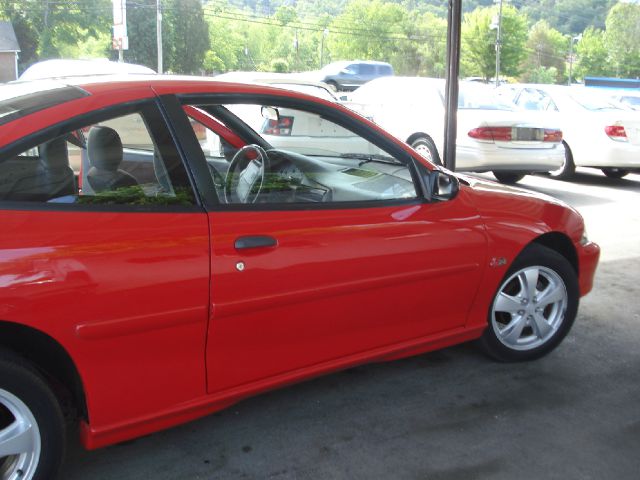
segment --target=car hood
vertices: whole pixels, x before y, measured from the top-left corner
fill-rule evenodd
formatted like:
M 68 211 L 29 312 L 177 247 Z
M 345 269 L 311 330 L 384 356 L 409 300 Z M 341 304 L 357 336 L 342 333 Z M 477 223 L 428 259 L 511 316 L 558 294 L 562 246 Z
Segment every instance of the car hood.
M 581 215 L 573 208 L 560 200 L 545 194 L 526 189 L 509 186 L 467 175 L 456 174 L 465 188 L 470 190 L 474 203 L 490 232 L 493 227 L 503 232 L 510 232 L 515 236 L 520 237 L 525 231 L 532 238 L 551 232 L 560 232 L 565 234 L 574 242 L 579 242 L 584 231 L 584 222 Z

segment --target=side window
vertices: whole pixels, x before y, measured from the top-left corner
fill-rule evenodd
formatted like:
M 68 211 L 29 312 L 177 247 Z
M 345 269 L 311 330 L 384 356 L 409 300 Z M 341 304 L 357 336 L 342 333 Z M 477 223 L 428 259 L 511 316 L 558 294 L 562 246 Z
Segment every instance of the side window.
M 57 132 L 56 136 L 30 148 L 12 158 L 0 159 L 0 201 L 21 201 L 78 204 L 165 205 L 188 205 L 196 203 L 185 172 L 168 134 L 154 116 L 155 108 L 146 107 L 141 110 L 119 115 L 100 121 L 90 121 L 78 128 Z M 149 129 L 152 119 L 155 131 Z
M 375 66 L 370 64 L 360 64 L 360 74 L 363 75 L 375 75 Z
M 228 139 L 215 124 L 206 125 L 207 135 L 218 138 L 218 148 L 211 150 L 203 140 L 200 144 L 213 177 L 217 195 L 222 204 L 310 204 L 314 203 L 375 202 L 416 199 L 417 193 L 409 167 L 376 145 L 354 132 L 316 113 L 290 108 L 243 104 L 225 106 L 227 114 L 235 113 L 247 127 L 246 133 L 236 131 L 233 139 Z M 220 107 L 201 105 L 197 109 L 210 112 L 213 117 Z M 237 138 L 249 138 L 256 133 L 260 136 L 252 142 L 238 143 Z M 252 129 L 249 125 L 260 125 Z
M 358 64 L 349 64 L 345 69 L 347 74 L 353 75 L 357 75 L 361 73 L 360 70 L 360 65 Z
M 541 109 L 545 111 L 558 111 L 558 109 L 555 103 L 551 97 L 544 92 L 539 91 L 541 98 Z

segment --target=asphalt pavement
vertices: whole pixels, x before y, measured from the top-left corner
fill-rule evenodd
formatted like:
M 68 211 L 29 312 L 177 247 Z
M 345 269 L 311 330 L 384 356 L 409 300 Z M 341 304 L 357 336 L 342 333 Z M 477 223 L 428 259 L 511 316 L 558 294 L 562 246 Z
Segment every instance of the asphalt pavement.
M 463 345 L 404 360 L 359 367 L 255 397 L 200 420 L 126 443 L 90 452 L 84 451 L 72 435 L 62 478 L 68 480 L 253 479 L 302 480 L 349 479 L 388 479 L 453 480 L 491 479 L 634 480 L 640 479 L 640 216 L 640 174 L 614 181 L 595 171 L 581 170 L 571 182 L 557 181 L 544 176 L 526 177 L 519 186 L 558 197 L 577 208 L 585 217 L 589 237 L 601 245 L 602 254 L 593 292 L 582 300 L 574 328 L 558 349 L 539 361 L 522 364 L 502 364 L 491 361 L 471 345 Z

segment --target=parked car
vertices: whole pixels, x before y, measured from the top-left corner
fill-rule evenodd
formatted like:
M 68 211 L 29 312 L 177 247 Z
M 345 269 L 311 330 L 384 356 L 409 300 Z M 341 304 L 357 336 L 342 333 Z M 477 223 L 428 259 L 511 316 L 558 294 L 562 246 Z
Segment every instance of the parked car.
M 376 78 L 395 75 L 393 69 L 389 63 L 374 61 L 339 61 L 328 64 L 321 69 L 319 73 L 319 79 L 329 85 L 337 91 L 351 91 Z
M 589 88 L 546 85 L 524 85 L 512 95 L 514 103 L 525 110 L 543 112 L 544 117 L 558 124 L 563 132 L 563 144 L 565 148 L 565 163 L 551 175 L 561 179 L 571 178 L 576 166 L 600 168 L 606 176 L 613 178 L 622 178 L 631 171 L 640 169 L 640 117 L 636 112 L 628 111 L 618 103 L 606 98 Z
M 300 74 L 289 74 L 265 72 L 238 71 L 224 73 L 213 77 L 217 81 L 241 83 L 262 84 L 296 91 L 319 97 L 325 100 L 333 101 L 337 101 L 334 89 L 328 87 L 326 83 L 311 80 Z
M 253 394 L 366 362 L 392 360 L 475 339 L 494 358 L 504 361 L 530 360 L 549 353 L 564 339 L 576 316 L 579 298 L 591 290 L 600 248 L 587 239 L 582 218 L 573 208 L 551 198 L 452 173 L 437 167 L 369 121 L 335 103 L 292 91 L 194 78 L 144 77 L 115 80 L 99 77 L 0 85 L 0 448 L 2 479 L 54 479 L 65 446 L 65 415 L 78 421 L 81 443 L 90 450 L 161 430 L 222 409 Z M 227 108 L 235 104 L 261 105 L 265 119 L 281 119 L 280 107 L 317 116 L 353 133 L 380 153 L 362 151 L 309 154 L 275 148 Z M 71 151 L 89 160 L 82 186 L 68 163 Z M 207 151 L 201 144 L 202 127 L 221 137 L 222 152 Z M 145 179 L 123 166 L 133 158 L 147 165 Z
M 620 103 L 626 107 L 636 111 L 640 111 L 640 91 L 628 92 L 622 91 L 618 91 L 611 94 L 610 97 L 615 101 Z
M 494 95 L 494 88 L 476 83 L 464 83 L 460 85 L 458 112 L 458 133 L 456 145 L 456 170 L 478 172 L 492 171 L 498 180 L 505 183 L 515 183 L 529 173 L 546 172 L 559 168 L 564 160 L 564 150 L 561 143 L 563 133 L 550 121 L 543 121 L 527 113 L 516 112 L 512 103 Z M 374 80 L 354 92 L 348 105 L 374 121 L 393 134 L 413 147 L 431 161 L 441 163 L 441 152 L 443 151 L 445 110 L 443 93 L 444 81 L 439 79 L 395 76 Z

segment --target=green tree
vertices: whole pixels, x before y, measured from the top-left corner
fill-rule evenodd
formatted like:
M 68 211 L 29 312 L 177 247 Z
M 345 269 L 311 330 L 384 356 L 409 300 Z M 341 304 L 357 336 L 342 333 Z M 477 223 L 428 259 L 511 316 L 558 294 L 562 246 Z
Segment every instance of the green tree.
M 549 26 L 545 20 L 540 20 L 530 29 L 528 38 L 525 45 L 527 52 L 527 56 L 522 66 L 523 74 L 523 79 L 526 82 L 541 83 L 559 83 L 563 81 L 565 76 L 566 54 L 567 56 L 569 45 L 569 38 Z M 548 80 L 549 72 L 553 71 L 556 71 L 557 77 L 551 81 L 538 81 L 542 72 L 545 80 Z
M 13 23 L 19 43 L 23 51 L 21 55 L 21 61 L 23 68 L 38 60 L 60 57 L 62 51 L 99 37 L 109 30 L 112 20 L 112 3 L 108 0 L 77 0 L 66 2 L 47 0 L 0 0 L 0 15 Z
M 9 2 L 5 0 L 0 0 L 0 19 L 11 21 L 21 50 L 19 57 L 19 71 L 22 72 L 29 65 L 37 61 L 38 58 L 37 53 L 39 42 L 39 36 L 38 32 L 29 18 L 24 11 L 18 10 L 15 2 Z
M 575 35 L 583 31 L 590 26 L 601 29 L 605 27 L 605 19 L 610 8 L 618 0 L 542 0 L 534 2 L 528 2 L 522 6 L 522 12 L 535 22 L 544 19 L 554 28 L 564 34 Z
M 497 7 L 479 8 L 465 15 L 462 24 L 461 72 L 466 75 L 478 75 L 488 80 L 495 76 L 496 60 L 495 44 L 496 40 L 496 30 L 491 27 L 498 15 Z M 500 74 L 507 76 L 518 76 L 520 72 L 520 67 L 526 54 L 524 47 L 527 39 L 527 20 L 525 16 L 519 13 L 517 9 L 509 5 L 504 5 L 502 12 L 502 32 L 501 65 Z
M 346 7 L 343 13 L 331 23 L 328 47 L 332 60 L 349 59 L 377 60 L 390 61 L 398 49 L 397 43 L 407 38 L 403 27 L 406 27 L 408 13 L 405 8 L 397 4 L 380 0 L 352 0 Z
M 588 27 L 584 32 L 575 49 L 576 54 L 575 77 L 581 79 L 587 76 L 607 76 L 612 74 L 611 67 L 608 59 L 609 55 L 605 42 L 605 34 L 603 30 Z
M 200 0 L 166 0 L 163 4 L 163 44 L 164 68 L 168 71 L 186 74 L 200 73 L 204 66 L 205 55 L 209 49 L 209 41 L 208 26 L 204 18 L 204 13 Z
M 124 59 L 128 62 L 144 65 L 155 70 L 157 69 L 157 37 L 156 14 L 156 0 L 127 0 L 127 32 L 129 39 L 129 48 L 124 53 Z
M 634 78 L 640 76 L 640 4 L 622 3 L 617 4 L 610 10 L 606 20 L 606 28 L 605 43 L 610 53 L 613 66 L 617 76 Z
M 447 21 L 431 13 L 424 13 L 415 20 L 418 41 L 414 43 L 416 50 L 416 57 L 412 59 L 415 69 L 411 74 L 417 74 L 423 76 L 438 77 L 442 78 L 445 74 L 446 64 L 446 47 Z
M 551 84 L 556 83 L 558 76 L 558 72 L 556 68 L 552 66 L 550 67 L 541 66 L 529 69 L 525 78 L 526 82 L 541 84 Z

